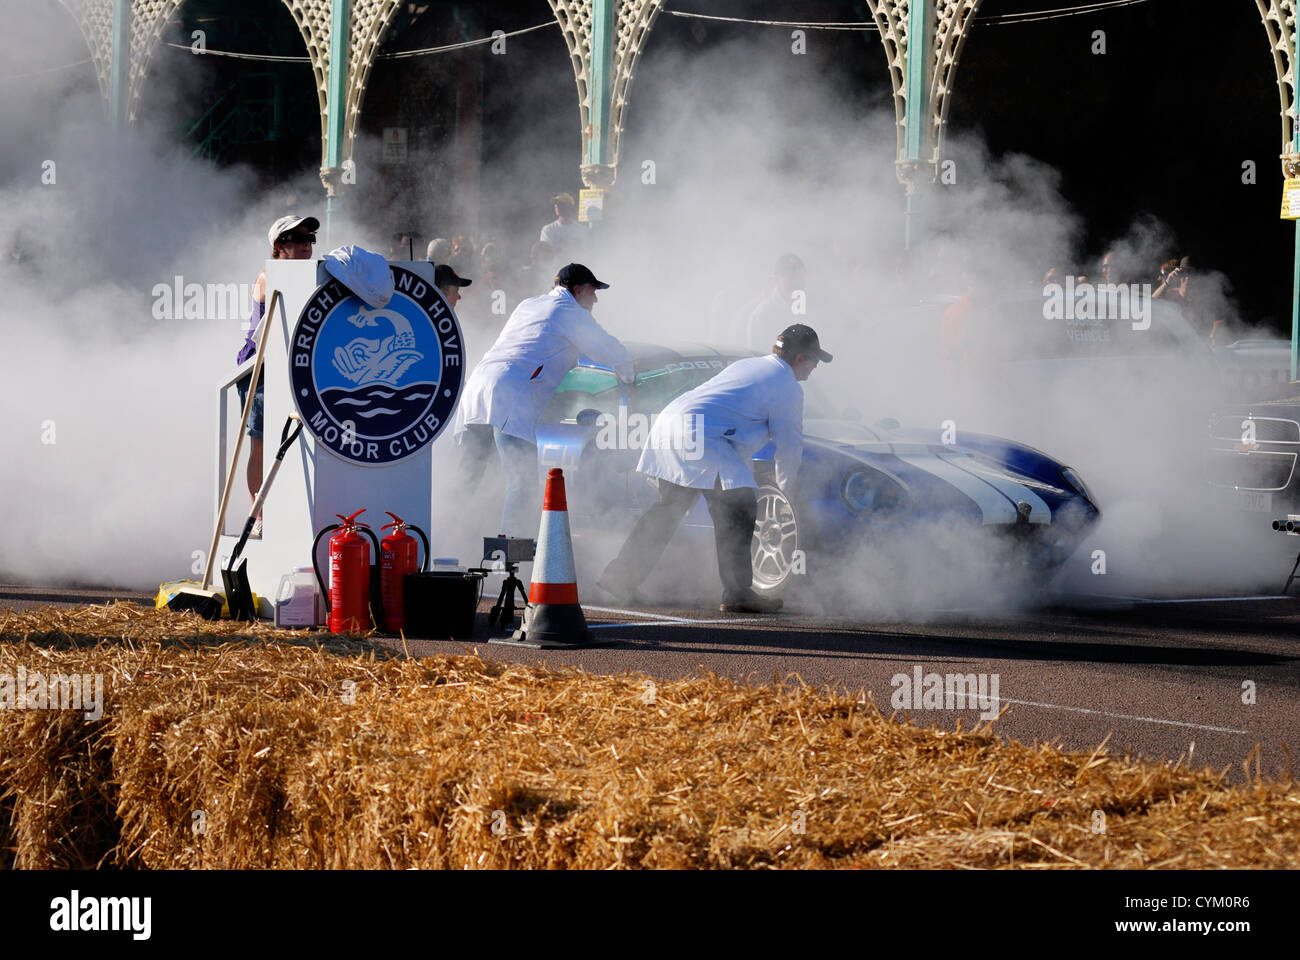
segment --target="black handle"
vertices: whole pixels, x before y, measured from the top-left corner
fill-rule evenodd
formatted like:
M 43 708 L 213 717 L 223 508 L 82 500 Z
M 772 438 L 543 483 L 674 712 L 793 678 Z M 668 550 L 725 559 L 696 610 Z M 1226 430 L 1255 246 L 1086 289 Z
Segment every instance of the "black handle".
M 373 530 L 368 527 L 357 527 L 358 532 L 367 536 L 371 541 L 374 552 L 374 560 L 370 568 L 370 591 L 371 618 L 375 627 L 379 628 L 383 615 L 381 580 L 381 552 L 379 540 Z
M 281 444 L 274 459 L 281 460 L 303 429 L 303 422 L 297 417 L 286 418 L 286 422 L 282 430 Z
M 326 534 L 341 527 L 341 524 L 332 524 L 322 529 L 315 538 L 312 549 L 313 568 L 324 599 L 325 608 L 327 613 L 331 612 L 330 607 L 329 592 L 323 580 L 317 558 L 319 543 Z
M 428 572 L 430 561 L 430 547 L 428 537 L 419 527 L 408 523 L 408 527 L 418 533 L 424 546 L 424 561 L 420 572 Z

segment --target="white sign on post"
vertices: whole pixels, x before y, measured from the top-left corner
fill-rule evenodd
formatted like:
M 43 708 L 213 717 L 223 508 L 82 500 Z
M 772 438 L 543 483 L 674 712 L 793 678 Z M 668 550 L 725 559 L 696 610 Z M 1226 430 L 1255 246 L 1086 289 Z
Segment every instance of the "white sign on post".
M 385 127 L 383 131 L 383 150 L 381 164 L 403 164 L 407 162 L 407 128 L 395 127 Z

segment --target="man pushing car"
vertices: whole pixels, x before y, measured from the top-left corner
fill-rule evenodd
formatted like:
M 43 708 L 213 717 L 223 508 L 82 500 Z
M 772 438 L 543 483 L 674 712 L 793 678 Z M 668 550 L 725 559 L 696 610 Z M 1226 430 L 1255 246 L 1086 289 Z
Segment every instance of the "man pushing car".
M 798 382 L 806 380 L 820 362 L 830 362 L 833 356 L 821 349 L 816 332 L 804 324 L 794 324 L 780 333 L 770 355 L 738 360 L 706 382 L 669 402 L 653 425 L 636 470 L 657 479 L 659 500 L 639 519 L 620 552 L 597 581 L 598 586 L 621 601 L 631 598 L 656 564 L 681 521 L 700 496 L 704 495 L 713 524 L 722 592 L 721 612 L 772 613 L 782 608 L 781 600 L 761 597 L 753 591 L 750 545 L 756 517 L 756 487 L 750 465 L 753 455 L 770 441 L 775 443 L 777 485 L 784 488 L 794 480 L 802 459 L 803 392 Z
M 635 380 L 634 363 L 623 344 L 599 325 L 591 311 L 598 298 L 597 291 L 609 288 L 583 264 L 571 263 L 559 269 L 551 292 L 524 300 L 516 307 L 497 339 L 467 380 L 459 405 L 455 428 L 464 456 L 463 467 L 465 483 L 476 488 L 495 445 L 507 482 L 500 532 L 504 535 L 534 537 L 540 512 L 536 438 L 536 426 L 556 388 L 582 355 L 611 366 L 624 384 Z

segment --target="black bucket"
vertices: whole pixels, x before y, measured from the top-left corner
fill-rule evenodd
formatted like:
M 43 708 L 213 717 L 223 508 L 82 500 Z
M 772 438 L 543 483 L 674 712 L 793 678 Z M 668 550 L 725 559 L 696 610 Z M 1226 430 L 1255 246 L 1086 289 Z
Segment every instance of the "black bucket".
M 405 634 L 410 637 L 434 639 L 473 639 L 476 613 L 483 575 L 456 571 L 436 571 L 404 575 Z

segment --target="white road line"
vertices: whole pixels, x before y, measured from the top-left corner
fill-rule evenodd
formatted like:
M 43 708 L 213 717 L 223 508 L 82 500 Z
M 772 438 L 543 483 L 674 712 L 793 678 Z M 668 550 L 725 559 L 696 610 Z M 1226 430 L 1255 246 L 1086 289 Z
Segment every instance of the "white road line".
M 666 624 L 671 623 L 692 624 L 741 623 L 758 622 L 764 618 L 745 618 L 741 619 L 727 618 L 703 619 L 654 614 L 641 611 L 617 608 L 583 605 L 583 609 L 603 613 L 609 613 L 646 618 Z M 634 625 L 632 624 L 610 624 L 603 626 Z
M 1000 697 L 998 701 L 1009 703 L 1095 715 L 1165 725 L 1169 725 L 1209 731 L 1246 735 L 1250 735 L 1251 731 L 1186 722 L 1139 716 L 1114 713 L 1099 710 Z
M 1235 596 L 1213 597 L 1179 598 L 1149 598 L 1119 595 L 1107 595 L 1077 594 L 1076 596 L 1086 599 L 1120 600 L 1134 603 L 1165 604 L 1209 602 L 1255 601 L 1264 600 L 1284 600 L 1297 599 L 1293 596 L 1281 595 Z
M 655 626 L 659 627 L 680 626 L 702 624 L 738 623 L 746 623 L 761 622 L 761 618 L 751 618 L 735 619 L 727 618 L 694 620 L 678 618 L 672 618 L 667 620 L 629 623 L 625 622 L 602 624 L 590 624 L 588 629 L 607 629 L 629 627 Z
M 1000 702 L 1142 722 L 1241 735 L 1250 735 L 1251 731 L 1180 721 L 1115 713 L 1094 709 L 999 697 Z M 767 618 L 738 618 L 697 619 L 647 613 L 640 611 L 592 606 L 584 606 L 585 610 L 607 613 L 614 613 L 647 618 L 652 622 L 599 624 L 589 625 L 592 630 L 647 626 L 662 626 L 700 624 L 761 622 Z M 1247 598 L 1201 598 L 1205 600 L 1216 599 L 1290 599 L 1285 597 L 1270 596 Z M 1148 601 L 1153 602 L 1187 602 L 1183 601 Z

